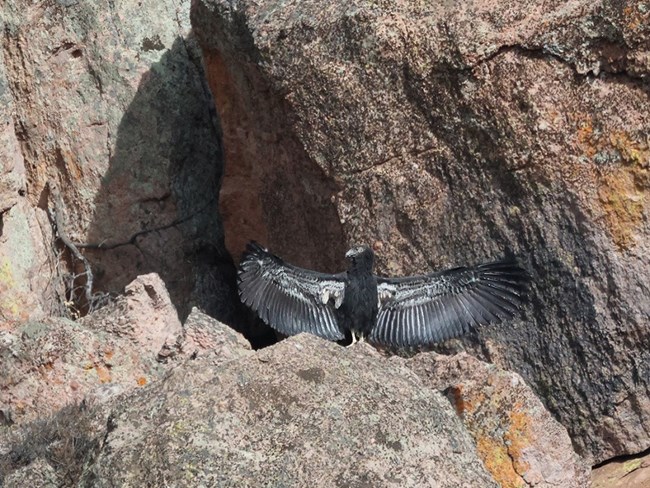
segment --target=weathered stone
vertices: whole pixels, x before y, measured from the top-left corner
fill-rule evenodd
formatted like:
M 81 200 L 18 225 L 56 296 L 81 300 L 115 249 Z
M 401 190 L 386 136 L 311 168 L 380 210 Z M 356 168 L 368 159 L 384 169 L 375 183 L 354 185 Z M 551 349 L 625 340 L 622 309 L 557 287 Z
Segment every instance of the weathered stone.
M 534 277 L 530 302 L 523 321 L 489 328 L 458 344 L 520 373 L 567 428 L 579 452 L 592 462 L 650 447 L 650 334 L 646 323 L 650 312 L 649 218 L 650 114 L 647 79 L 650 68 L 650 11 L 638 2 L 611 0 L 537 1 L 399 2 L 196 0 L 193 6 L 193 25 L 202 45 L 208 78 L 221 116 L 228 167 L 222 194 L 230 249 L 236 254 L 246 238 L 257 238 L 294 263 L 333 272 L 345 247 L 354 241 L 371 243 L 379 253 L 378 270 L 387 274 L 406 274 L 498 258 L 507 250 L 519 255 Z
M 0 79 L 0 213 L 4 217 L 22 202 L 22 214 L 30 216 L 20 228 L 5 226 L 8 241 L 0 240 L 0 270 L 7 270 L 0 279 L 3 300 L 0 317 L 40 318 L 66 301 L 73 317 L 95 307 L 95 297 L 87 304 L 82 292 L 85 279 L 83 263 L 49 232 L 39 231 L 39 225 L 49 227 L 48 209 L 62 220 L 57 235 L 91 247 L 80 247 L 94 269 L 94 291 L 119 292 L 138 275 L 157 271 L 167 284 L 173 301 L 184 317 L 194 303 L 225 320 L 233 315 L 235 296 L 234 266 L 224 247 L 216 200 L 222 168 L 217 121 L 205 82 L 198 49 L 189 29 L 189 1 L 153 0 L 114 2 L 110 0 L 44 1 L 10 0 L 3 2 Z M 19 287 L 7 294 L 5 276 L 10 271 Z M 58 296 L 51 289 L 62 284 L 80 289 Z M 23 262 L 11 258 L 22 243 Z M 31 298 L 22 291 L 31 289 Z
M 617 459 L 595 468 L 592 473 L 592 488 L 645 488 L 650 486 L 650 454 L 646 453 L 641 455 L 624 459 Z
M 52 230 L 46 214 L 28 204 L 23 197 L 0 215 L 0 321 L 23 321 L 30 318 L 41 319 L 48 315 L 65 313 L 65 291 L 59 282 L 50 279 L 57 273 L 57 264 L 53 257 L 54 250 Z
M 53 311 L 62 304 L 56 302 L 62 290 L 48 278 L 55 273 L 56 267 L 52 257 L 53 249 L 51 244 L 53 240 L 51 229 L 46 215 L 28 204 L 23 197 L 26 192 L 26 177 L 25 166 L 18 138 L 13 126 L 14 102 L 8 83 L 3 57 L 0 55 L 0 320 L 24 320 L 29 317 L 38 319 Z
M 0 409 L 10 422 L 23 423 L 49 414 L 66 405 L 87 399 L 102 402 L 156 380 L 175 365 L 191 357 L 207 355 L 216 363 L 232 360 L 250 352 L 250 346 L 246 340 L 226 326 L 194 309 L 183 328 L 161 279 L 155 273 L 139 277 L 126 287 L 125 293 L 110 304 L 76 322 L 63 319 L 50 319 L 41 323 L 10 324 L 0 325 Z
M 80 486 L 144 485 L 162 481 L 175 486 L 388 486 L 485 487 L 496 486 L 478 459 L 474 444 L 448 403 L 440 394 L 424 387 L 418 377 L 407 369 L 401 360 L 382 359 L 368 344 L 347 349 L 309 335 L 300 335 L 241 359 L 211 367 L 209 355 L 189 362 L 176 369 L 159 385 L 144 389 L 124 401 L 113 411 L 113 423 L 96 461 L 87 465 Z
M 55 469 L 43 459 L 38 459 L 27 466 L 15 471 L 5 478 L 3 486 L 6 488 L 23 488 L 28 487 L 51 488 L 56 488 L 60 486 L 59 481 L 56 476 Z
M 173 318 L 162 313 L 170 306 L 169 297 L 157 275 L 146 275 L 128 286 L 129 292 L 114 303 L 76 323 L 63 320 L 43 324 L 29 323 L 10 332 L 0 330 L 0 427 L 0 486 L 53 486 L 75 486 L 85 462 L 91 460 L 102 441 L 113 410 L 141 386 L 150 385 L 155 389 L 161 388 L 160 378 L 180 364 L 201 360 L 201 367 L 193 370 L 192 381 L 206 381 L 214 379 L 220 364 L 253 355 L 248 341 L 229 327 L 194 309 L 182 329 L 172 306 Z M 170 332 L 174 342 L 167 340 Z M 162 351 L 173 351 L 165 356 Z
M 4 214 L 18 202 L 20 194 L 25 192 L 25 168 L 17 137 L 13 129 L 12 115 L 14 107 L 13 98 L 9 89 L 3 58 L 0 55 L 0 215 Z
M 129 338 L 122 338 L 64 319 L 51 319 L 46 322 L 31 322 L 21 325 L 11 332 L 0 330 L 0 408 L 11 413 L 14 422 L 23 423 L 49 414 L 69 403 L 78 402 L 86 397 L 103 401 L 125 391 L 144 385 L 163 374 L 167 368 L 157 361 L 156 353 L 142 350 L 141 346 Z
M 125 288 L 124 294 L 116 298 L 113 302 L 93 313 L 82 318 L 80 322 L 92 329 L 107 332 L 119 338 L 128 338 L 140 347 L 143 353 L 156 354 L 164 347 L 174 344 L 182 334 L 182 326 L 165 285 L 157 274 L 151 273 L 147 275 L 139 276 Z
M 502 488 L 532 487 L 545 488 L 557 487 L 570 488 L 581 488 L 588 486 L 590 469 L 574 451 L 566 429 L 552 417 L 531 389 L 519 375 L 480 361 L 465 353 L 449 356 L 428 353 L 415 356 L 407 365 L 420 376 L 426 384 L 447 394 L 457 413 L 476 442 L 478 454 L 489 472 Z
M 107 414 L 102 413 L 103 404 L 93 403 L 92 409 L 87 401 L 79 404 L 70 404 L 50 415 L 46 415 L 34 421 L 9 429 L 0 429 L 0 486 L 30 487 L 61 487 L 75 486 L 87 459 L 91 459 L 100 444 L 99 434 L 107 424 Z
M 224 362 L 241 357 L 251 350 L 250 343 L 240 334 L 236 332 L 231 328 L 194 308 L 183 325 L 183 340 L 180 349 L 187 357 L 210 355 L 220 362 Z

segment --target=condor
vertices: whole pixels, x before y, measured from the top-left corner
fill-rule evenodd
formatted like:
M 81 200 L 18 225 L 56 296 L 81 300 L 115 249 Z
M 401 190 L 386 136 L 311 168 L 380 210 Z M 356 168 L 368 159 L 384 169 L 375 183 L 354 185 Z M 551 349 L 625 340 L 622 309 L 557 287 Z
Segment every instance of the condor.
M 239 293 L 243 302 L 257 313 L 263 321 L 282 334 L 291 335 L 306 332 L 334 341 L 344 340 L 351 332 L 353 343 L 358 336 L 380 345 L 403 347 L 414 347 L 437 343 L 459 336 L 480 325 L 499 322 L 513 317 L 521 305 L 528 281 L 528 274 L 513 260 L 499 261 L 468 268 L 460 267 L 421 276 L 394 278 L 379 277 L 373 274 L 374 252 L 367 246 L 354 247 L 345 254 L 350 266 L 347 271 L 337 274 L 325 274 L 293 266 L 254 242 L 250 242 L 242 259 L 238 276 Z

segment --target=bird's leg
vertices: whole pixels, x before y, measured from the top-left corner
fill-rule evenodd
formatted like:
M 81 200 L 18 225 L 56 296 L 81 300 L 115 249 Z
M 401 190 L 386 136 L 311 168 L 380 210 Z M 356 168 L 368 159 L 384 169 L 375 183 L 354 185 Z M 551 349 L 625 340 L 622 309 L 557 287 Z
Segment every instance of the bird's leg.
M 357 341 L 357 339 L 354 331 L 351 331 L 352 338 L 352 342 L 350 343 L 348 347 L 354 345 Z

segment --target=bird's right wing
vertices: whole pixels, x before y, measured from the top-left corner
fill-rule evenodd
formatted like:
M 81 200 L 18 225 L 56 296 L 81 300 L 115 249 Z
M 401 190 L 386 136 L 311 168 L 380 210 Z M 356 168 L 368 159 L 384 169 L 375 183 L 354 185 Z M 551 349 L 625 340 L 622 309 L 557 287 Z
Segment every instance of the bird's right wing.
M 378 278 L 379 309 L 376 323 L 370 334 L 370 340 L 384 345 L 401 346 L 417 346 L 437 343 L 460 335 L 481 324 L 493 323 L 513 317 L 522 302 L 529 278 L 525 270 L 513 261 L 504 261 L 479 265 L 472 268 L 456 268 L 429 275 L 399 278 Z
M 238 276 L 239 293 L 243 302 L 259 314 L 262 320 L 282 334 L 293 335 L 302 332 L 308 332 L 329 340 L 340 340 L 345 337 L 344 332 L 339 328 L 334 311 L 342 304 L 344 293 L 344 283 L 341 277 L 316 272 L 292 266 L 254 242 L 247 244 L 247 249 L 241 261 Z

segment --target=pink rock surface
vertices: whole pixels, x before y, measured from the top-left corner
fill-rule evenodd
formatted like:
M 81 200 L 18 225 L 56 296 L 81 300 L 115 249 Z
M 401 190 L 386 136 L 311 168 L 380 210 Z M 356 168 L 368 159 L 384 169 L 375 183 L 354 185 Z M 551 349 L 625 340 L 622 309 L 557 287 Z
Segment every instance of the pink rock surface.
M 157 274 L 152 273 L 145 275 L 139 276 L 125 288 L 124 294 L 120 296 L 112 303 L 87 316 L 80 320 L 82 324 L 95 329 L 107 332 L 117 337 L 131 340 L 135 345 L 139 346 L 143 353 L 156 355 L 165 345 L 174 344 L 178 336 L 182 335 L 182 326 L 165 285 Z
M 94 308 L 82 292 L 85 281 L 83 264 L 59 238 L 65 235 L 72 243 L 91 245 L 78 247 L 91 264 L 94 276 L 92 292 L 119 292 L 138 275 L 157 271 L 168 284 L 170 295 L 184 317 L 195 304 L 222 318 L 232 315 L 234 282 L 232 262 L 224 250 L 216 198 L 222 169 L 218 132 L 195 41 L 189 31 L 189 0 L 102 1 L 49 1 L 37 4 L 24 0 L 6 0 L 2 8 L 3 35 L 0 44 L 0 213 L 9 223 L 0 233 L 0 306 L 0 318 L 38 319 L 54 311 L 74 317 Z M 48 211 L 55 211 L 62 219 L 61 229 L 49 230 Z
M 217 364 L 240 356 L 242 352 L 250 351 L 250 345 L 242 337 L 227 326 L 194 309 L 183 328 L 166 289 L 158 275 L 150 274 L 139 277 L 126 287 L 125 294 L 103 308 L 77 322 L 64 319 L 46 319 L 41 322 L 9 323 L 0 326 L 0 411 L 14 422 L 22 423 L 45 416 L 69 404 L 87 399 L 105 402 L 115 396 L 144 386 L 158 379 L 171 368 L 191 357 L 210 356 Z
M 24 320 L 29 317 L 40 318 L 62 306 L 57 303 L 57 295 L 63 290 L 49 279 L 56 272 L 52 246 L 53 237 L 46 213 L 30 205 L 24 197 L 27 190 L 27 178 L 25 164 L 20 142 L 13 123 L 15 108 L 14 99 L 8 87 L 7 71 L 2 57 L 0 55 L 0 320 Z
M 465 353 L 449 356 L 427 353 L 416 356 L 408 362 L 409 367 L 419 375 L 427 385 L 446 393 L 457 413 L 476 442 L 478 453 L 486 468 L 502 488 L 530 487 L 549 488 L 553 487 L 578 488 L 588 487 L 590 468 L 575 452 L 566 429 L 553 418 L 533 391 L 519 375 L 480 361 Z
M 307 334 L 302 334 L 270 347 L 215 366 L 210 356 L 200 357 L 177 368 L 166 377 L 160 386 L 154 384 L 125 400 L 112 411 L 115 428 L 105 433 L 105 440 L 96 459 L 87 466 L 81 481 L 99 487 L 116 484 L 141 486 L 162 479 L 175 486 L 311 486 L 490 487 L 497 486 L 479 461 L 472 441 L 446 400 L 437 392 L 424 386 L 417 376 L 399 362 L 383 358 L 366 343 L 347 349 Z
M 64 319 L 51 319 L 41 322 L 30 322 L 8 331 L 0 331 L 2 343 L 0 369 L 0 408 L 9 414 L 14 422 L 22 423 L 45 416 L 70 403 L 78 402 L 87 397 L 104 400 L 124 391 L 142 386 L 161 374 L 165 368 L 156 361 L 156 353 L 142 351 L 140 345 L 127 338 L 123 338 Z
M 0 234 L 0 321 L 23 321 L 29 319 L 40 319 L 51 314 L 59 315 L 66 312 L 64 303 L 65 291 L 61 283 L 51 279 L 57 274 L 58 265 L 53 255 L 54 249 L 47 244 L 53 242 L 53 233 L 46 214 L 38 209 L 34 209 L 22 197 L 1 214 L 2 230 Z
M 523 321 L 485 329 L 459 345 L 522 375 L 567 429 L 580 453 L 591 463 L 650 447 L 650 348 L 649 227 L 650 107 L 648 96 L 650 13 L 641 2 L 620 0 L 419 2 L 195 0 L 192 23 L 202 45 L 208 77 L 222 119 L 227 167 L 223 199 L 229 248 L 236 254 L 246 238 L 257 238 L 291 262 L 323 271 L 338 271 L 343 250 L 356 241 L 372 244 L 378 252 L 378 271 L 390 275 L 416 273 L 496 259 L 509 250 L 520 257 L 534 278 L 529 304 Z
M 624 459 L 617 459 L 595 468 L 592 473 L 592 488 L 647 488 L 650 484 L 650 453 L 643 453 L 639 455 L 627 457 Z

